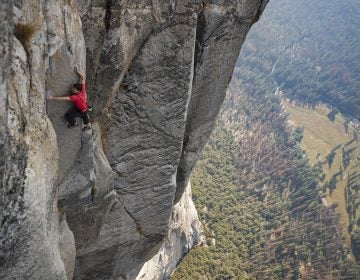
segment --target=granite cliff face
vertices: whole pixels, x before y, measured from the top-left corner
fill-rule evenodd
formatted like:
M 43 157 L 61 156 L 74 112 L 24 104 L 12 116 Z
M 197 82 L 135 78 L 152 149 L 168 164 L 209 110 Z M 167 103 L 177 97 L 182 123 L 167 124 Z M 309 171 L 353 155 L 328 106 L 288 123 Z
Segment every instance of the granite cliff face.
M 0 179 L 0 279 L 115 279 L 155 279 L 169 274 L 174 265 L 196 240 L 200 236 L 196 214 L 185 223 L 188 227 L 176 227 L 172 219 L 184 215 L 190 206 L 181 199 L 188 184 L 191 171 L 207 140 L 222 102 L 242 43 L 250 27 L 259 17 L 268 0 L 233 0 L 229 1 L 167 0 L 138 1 L 118 0 L 64 0 L 10 1 L 0 2 L 0 65 Z M 92 114 L 92 129 L 82 133 L 80 128 L 67 130 L 63 115 L 71 105 L 66 102 L 47 101 L 44 93 L 49 92 L 55 96 L 67 95 L 72 83 L 78 80 L 72 69 L 76 64 L 86 75 L 89 102 L 95 108 Z M 154 257 L 160 249 L 164 256 L 175 255 L 161 276 L 145 268 L 138 274 L 145 262 Z M 170 243 L 182 249 L 171 255 Z

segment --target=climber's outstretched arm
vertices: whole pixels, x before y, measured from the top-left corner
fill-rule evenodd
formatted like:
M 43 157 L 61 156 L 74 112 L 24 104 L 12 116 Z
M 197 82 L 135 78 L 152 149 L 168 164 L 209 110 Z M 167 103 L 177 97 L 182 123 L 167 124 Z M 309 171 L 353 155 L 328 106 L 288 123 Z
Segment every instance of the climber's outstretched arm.
M 75 73 L 79 76 L 79 83 L 81 84 L 85 83 L 85 79 L 83 74 L 80 72 L 79 71 L 77 66 L 75 66 L 74 69 Z
M 70 97 L 68 96 L 62 97 L 58 97 L 48 96 L 50 97 L 46 97 L 50 100 L 59 100 L 70 101 Z

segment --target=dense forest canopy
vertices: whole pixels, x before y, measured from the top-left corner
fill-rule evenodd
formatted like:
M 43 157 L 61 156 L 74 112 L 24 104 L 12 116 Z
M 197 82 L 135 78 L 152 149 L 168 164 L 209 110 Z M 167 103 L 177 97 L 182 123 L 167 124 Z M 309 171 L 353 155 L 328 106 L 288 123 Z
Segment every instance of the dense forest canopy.
M 251 30 L 243 47 L 238 63 L 242 70 L 251 71 L 255 74 L 253 81 L 256 85 L 256 78 L 263 76 L 271 77 L 275 86 L 281 86 L 286 96 L 303 104 L 312 105 L 319 103 L 325 103 L 332 106 L 345 114 L 360 119 L 360 34 L 359 30 L 360 18 L 360 5 L 358 0 L 304 0 L 300 1 L 290 0 L 271 0 L 261 19 Z
M 193 197 L 205 230 L 208 245 L 192 250 L 173 275 L 171 279 L 337 279 L 355 279 L 360 274 L 360 270 L 350 255 L 351 248 L 345 245 L 335 209 L 336 205 L 323 206 L 319 181 L 320 174 L 317 168 L 312 168 L 298 144 L 302 136 L 301 129 L 290 130 L 288 126 L 286 114 L 282 108 L 280 99 L 268 90 L 268 85 L 264 83 L 255 88 L 243 81 L 234 81 L 226 101 L 216 128 L 192 177 Z

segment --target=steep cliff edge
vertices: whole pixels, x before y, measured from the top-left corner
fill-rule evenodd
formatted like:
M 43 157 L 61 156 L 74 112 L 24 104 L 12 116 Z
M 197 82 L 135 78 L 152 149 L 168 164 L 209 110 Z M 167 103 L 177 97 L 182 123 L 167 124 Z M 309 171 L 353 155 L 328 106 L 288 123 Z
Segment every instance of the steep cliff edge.
M 167 236 L 174 203 L 179 201 L 188 182 L 191 171 L 210 133 L 224 96 L 241 45 L 248 31 L 265 7 L 267 0 L 199 1 L 195 0 L 179 1 L 170 0 L 136 1 L 62 0 L 20 1 L 2 1 L 0 8 L 1 59 L 0 88 L 0 172 L 1 178 L 0 195 L 1 217 L 0 279 L 23 279 L 24 275 L 33 279 L 134 279 L 144 263 L 156 254 Z M 92 130 L 82 133 L 80 129 L 68 130 L 62 116 L 71 104 L 46 101 L 44 93 L 49 90 L 54 96 L 65 96 L 76 78 L 72 69 L 76 65 L 86 72 L 89 100 L 95 109 Z

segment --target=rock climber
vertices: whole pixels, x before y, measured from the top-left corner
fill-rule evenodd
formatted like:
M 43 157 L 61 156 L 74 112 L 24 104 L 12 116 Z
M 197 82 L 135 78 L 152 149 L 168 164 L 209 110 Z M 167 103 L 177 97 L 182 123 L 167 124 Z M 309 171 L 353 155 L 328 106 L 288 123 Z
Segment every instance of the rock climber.
M 75 65 L 74 69 L 75 73 L 79 76 L 79 83 L 74 84 L 72 88 L 72 95 L 63 97 L 55 97 L 50 95 L 50 96 L 46 97 L 51 100 L 60 100 L 71 101 L 74 105 L 65 115 L 68 122 L 68 128 L 73 128 L 77 126 L 76 118 L 80 116 L 83 120 L 83 131 L 91 128 L 90 123 L 88 111 L 87 98 L 85 83 L 83 74 L 82 74 Z

